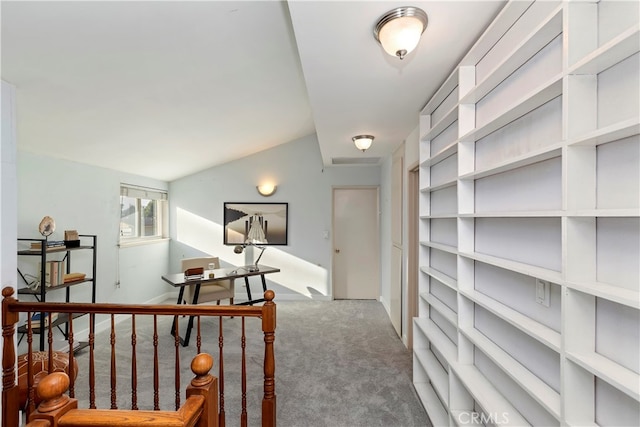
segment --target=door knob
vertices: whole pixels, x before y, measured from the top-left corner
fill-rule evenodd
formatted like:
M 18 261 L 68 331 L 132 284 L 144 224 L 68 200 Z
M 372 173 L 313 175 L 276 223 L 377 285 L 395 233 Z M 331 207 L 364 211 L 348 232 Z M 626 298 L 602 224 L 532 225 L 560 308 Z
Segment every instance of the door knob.
M 335 253 L 340 253 L 340 250 L 339 249 L 335 249 Z

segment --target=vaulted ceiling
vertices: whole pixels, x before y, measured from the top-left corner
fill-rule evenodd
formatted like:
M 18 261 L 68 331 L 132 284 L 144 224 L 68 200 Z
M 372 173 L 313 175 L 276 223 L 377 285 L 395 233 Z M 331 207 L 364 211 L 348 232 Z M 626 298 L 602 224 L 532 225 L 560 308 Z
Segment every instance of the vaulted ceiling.
M 502 7 L 505 1 L 304 1 L 1 1 L 1 78 L 17 87 L 17 132 L 19 149 L 168 181 L 316 133 L 324 165 L 329 166 L 338 158 L 354 159 L 384 157 L 393 151 L 417 127 L 419 111 Z M 417 49 L 401 61 L 386 54 L 373 37 L 373 27 L 381 15 L 394 8 L 408 5 L 420 7 L 428 14 L 429 24 Z M 363 154 L 354 147 L 350 137 L 364 133 L 376 136 L 373 147 Z

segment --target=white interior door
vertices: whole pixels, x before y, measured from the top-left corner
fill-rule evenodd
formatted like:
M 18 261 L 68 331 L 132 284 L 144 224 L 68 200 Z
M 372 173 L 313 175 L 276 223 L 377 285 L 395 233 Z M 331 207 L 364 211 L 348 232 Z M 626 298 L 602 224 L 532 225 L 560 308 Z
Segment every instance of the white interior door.
M 379 264 L 379 226 L 378 215 L 379 209 L 377 188 L 333 188 L 333 281 L 334 299 L 378 299 L 380 291 Z

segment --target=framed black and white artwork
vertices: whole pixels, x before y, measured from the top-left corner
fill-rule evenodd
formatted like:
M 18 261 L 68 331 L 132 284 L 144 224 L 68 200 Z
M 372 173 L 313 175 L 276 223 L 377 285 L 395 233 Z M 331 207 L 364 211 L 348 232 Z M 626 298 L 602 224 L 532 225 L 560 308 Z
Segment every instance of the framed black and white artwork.
M 262 245 L 288 245 L 288 203 L 260 203 L 238 202 L 224 202 L 224 245 L 240 245 L 249 242 Z

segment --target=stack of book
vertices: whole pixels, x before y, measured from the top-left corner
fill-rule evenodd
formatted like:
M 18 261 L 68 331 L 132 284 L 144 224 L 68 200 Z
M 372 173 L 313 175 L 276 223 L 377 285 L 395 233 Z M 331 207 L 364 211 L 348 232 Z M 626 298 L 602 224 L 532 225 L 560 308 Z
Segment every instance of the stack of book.
M 58 241 L 48 240 L 47 239 L 46 244 L 47 249 L 59 247 L 64 247 L 66 242 L 62 241 Z M 38 249 L 38 250 L 42 248 L 42 243 L 41 241 L 31 242 L 31 249 Z

